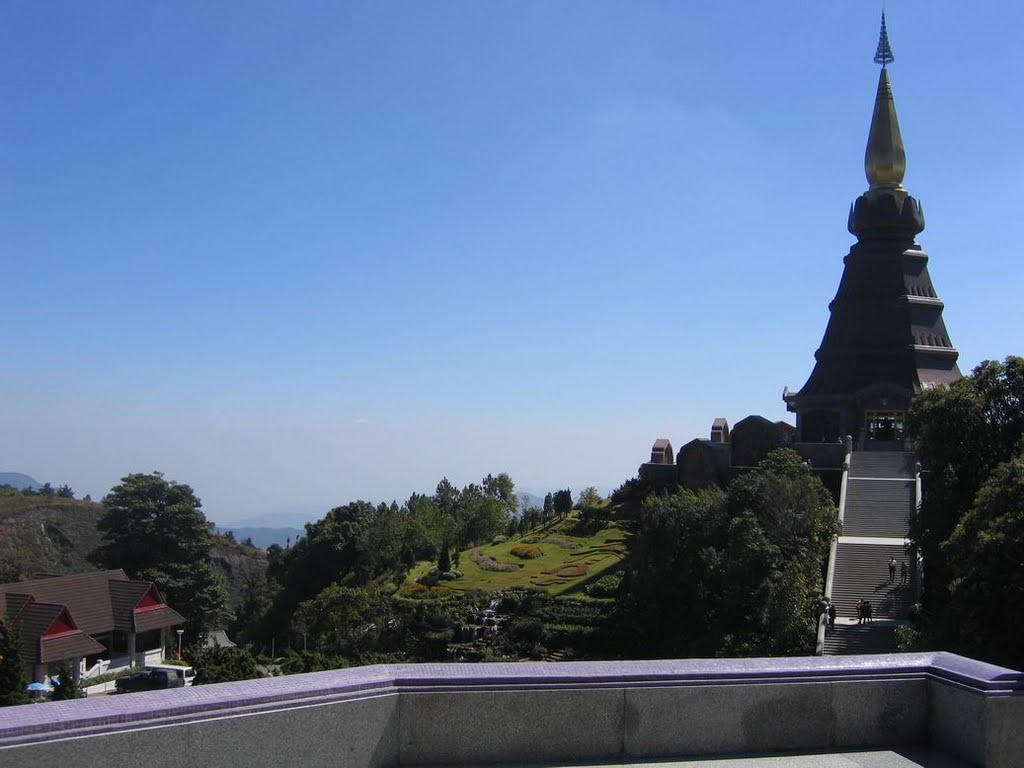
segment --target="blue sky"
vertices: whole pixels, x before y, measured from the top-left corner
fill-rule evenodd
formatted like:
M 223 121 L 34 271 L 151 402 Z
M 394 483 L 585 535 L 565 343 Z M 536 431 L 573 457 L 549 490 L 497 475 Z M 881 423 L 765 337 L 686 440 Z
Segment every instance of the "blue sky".
M 877 76 L 878 7 L 871 3 L 515 2 L 5 2 L 0 5 L 0 261 L 5 288 L 0 375 L 0 470 L 19 471 L 99 497 L 127 472 L 157 470 L 198 490 L 210 519 L 226 522 L 297 508 L 321 511 L 354 498 L 389 499 L 431 489 L 443 474 L 460 485 L 503 470 L 523 489 L 616 484 L 633 475 L 657 436 L 680 444 L 707 433 L 715 416 L 786 418 L 781 389 L 800 387 L 808 376 L 852 237 L 845 230 L 848 205 L 866 188 L 862 160 Z M 1019 352 L 1024 104 L 1022 98 L 1024 8 L 1017 4 L 905 1 L 886 6 L 895 61 L 890 69 L 909 162 L 905 185 L 924 205 L 928 225 L 921 237 L 962 369 Z

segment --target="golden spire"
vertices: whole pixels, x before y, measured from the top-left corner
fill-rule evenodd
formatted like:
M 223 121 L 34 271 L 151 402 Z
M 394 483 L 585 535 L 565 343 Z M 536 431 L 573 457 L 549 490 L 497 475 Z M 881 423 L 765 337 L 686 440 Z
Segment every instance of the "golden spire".
M 886 64 L 894 60 L 888 39 L 885 18 L 883 11 L 878 48 L 874 60 L 882 65 L 878 85 L 865 156 L 865 173 L 871 189 L 899 189 L 905 173 L 906 158 Z

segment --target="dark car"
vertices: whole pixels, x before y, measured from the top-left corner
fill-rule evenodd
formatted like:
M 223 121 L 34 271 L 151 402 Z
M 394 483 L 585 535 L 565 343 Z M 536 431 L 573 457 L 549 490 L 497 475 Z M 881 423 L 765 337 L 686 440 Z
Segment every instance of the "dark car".
M 183 687 L 185 683 L 184 676 L 177 674 L 174 670 L 162 669 L 144 669 L 140 672 L 115 680 L 115 686 L 116 692 L 120 693 L 163 689 L 170 688 Z

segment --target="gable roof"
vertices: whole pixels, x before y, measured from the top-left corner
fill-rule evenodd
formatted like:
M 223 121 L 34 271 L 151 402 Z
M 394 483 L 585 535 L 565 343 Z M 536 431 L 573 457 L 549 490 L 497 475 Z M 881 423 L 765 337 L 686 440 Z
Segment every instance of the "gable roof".
M 138 633 L 184 623 L 184 618 L 164 603 L 157 589 L 151 582 L 130 580 L 122 569 L 110 570 L 39 579 L 0 585 L 0 613 L 18 626 L 24 660 L 41 663 L 103 652 L 103 647 L 91 637 L 117 631 Z M 58 618 L 62 619 L 62 628 L 50 632 Z
M 132 611 L 143 597 L 147 594 L 152 584 L 145 582 L 111 580 L 108 585 L 110 598 L 113 614 L 114 629 L 126 632 L 134 631 L 134 624 L 132 620 Z
M 7 593 L 30 595 L 38 602 L 66 605 L 80 628 L 90 635 L 102 634 L 115 628 L 108 584 L 113 580 L 128 581 L 128 577 L 122 569 L 115 569 L 63 576 L 45 578 L 0 585 L 0 607 Z
M 22 605 L 19 611 L 17 626 L 20 643 L 19 653 L 25 663 L 49 663 L 103 652 L 105 648 L 77 627 L 66 606 L 58 604 L 37 602 L 29 596 L 18 596 L 27 598 L 27 602 Z

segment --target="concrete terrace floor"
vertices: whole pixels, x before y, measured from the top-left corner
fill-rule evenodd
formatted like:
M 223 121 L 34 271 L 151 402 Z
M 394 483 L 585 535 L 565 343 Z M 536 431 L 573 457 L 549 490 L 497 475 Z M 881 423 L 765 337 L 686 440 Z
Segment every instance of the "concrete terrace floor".
M 970 768 L 971 764 L 929 749 L 916 747 L 893 750 L 865 750 L 845 752 L 776 754 L 768 755 L 733 756 L 716 758 L 658 759 L 611 763 L 607 762 L 557 762 L 530 764 L 536 768 L 916 768 Z M 489 764 L 489 768 L 523 768 L 523 764 Z M 466 764 L 455 764 L 437 768 L 477 768 Z

